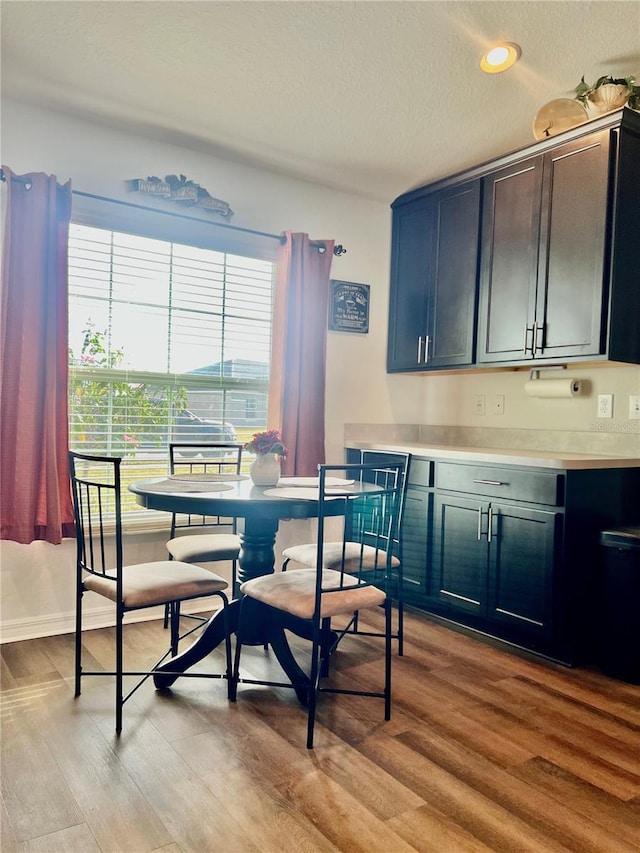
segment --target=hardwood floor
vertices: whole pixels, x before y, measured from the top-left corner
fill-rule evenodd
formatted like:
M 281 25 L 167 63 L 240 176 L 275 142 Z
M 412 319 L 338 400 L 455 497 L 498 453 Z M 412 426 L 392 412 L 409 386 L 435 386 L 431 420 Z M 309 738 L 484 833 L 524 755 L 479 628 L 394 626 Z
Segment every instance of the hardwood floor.
M 394 699 L 391 722 L 384 723 L 381 700 L 344 696 L 322 696 L 314 751 L 305 750 L 305 716 L 292 691 L 240 685 L 237 704 L 227 703 L 225 681 L 182 679 L 170 695 L 158 694 L 148 681 L 125 707 L 123 735 L 114 735 L 113 685 L 110 679 L 85 679 L 81 698 L 73 699 L 73 636 L 60 636 L 2 646 L 2 853 L 101 853 L 161 851 L 165 853 L 344 851 L 348 853 L 401 853 L 405 851 L 603 851 L 611 853 L 640 850 L 640 687 L 612 680 L 593 670 L 573 670 L 512 654 L 409 613 L 405 624 L 405 658 L 393 657 Z M 380 680 L 380 648 L 377 640 L 350 639 L 334 657 L 332 679 L 362 683 Z M 158 622 L 126 626 L 127 660 L 148 663 L 167 639 Z M 98 666 L 110 667 L 111 630 L 86 632 L 85 648 Z M 256 647 L 243 656 L 245 672 L 274 670 L 273 656 Z

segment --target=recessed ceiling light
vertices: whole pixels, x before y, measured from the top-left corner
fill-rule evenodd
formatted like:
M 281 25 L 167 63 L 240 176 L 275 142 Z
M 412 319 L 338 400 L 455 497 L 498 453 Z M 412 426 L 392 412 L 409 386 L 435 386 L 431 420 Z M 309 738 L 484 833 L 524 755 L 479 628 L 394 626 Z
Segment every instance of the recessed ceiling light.
M 480 67 L 483 72 L 491 74 L 499 73 L 504 71 L 511 67 L 521 57 L 521 49 L 518 44 L 509 42 L 500 42 L 492 47 L 482 58 L 480 63 Z

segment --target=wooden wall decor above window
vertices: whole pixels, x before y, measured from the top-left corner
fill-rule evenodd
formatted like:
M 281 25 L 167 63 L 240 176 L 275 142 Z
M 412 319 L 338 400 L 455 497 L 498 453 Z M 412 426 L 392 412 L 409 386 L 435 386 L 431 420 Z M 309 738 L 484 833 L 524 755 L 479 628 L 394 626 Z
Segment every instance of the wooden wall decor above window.
M 168 175 L 163 179 L 156 176 L 149 176 L 145 179 L 141 178 L 126 180 L 125 184 L 128 192 L 136 192 L 144 195 L 161 197 L 185 207 L 196 207 L 205 209 L 218 214 L 225 218 L 230 220 L 234 212 L 228 203 L 219 199 L 212 197 L 209 192 L 198 184 L 182 175 Z

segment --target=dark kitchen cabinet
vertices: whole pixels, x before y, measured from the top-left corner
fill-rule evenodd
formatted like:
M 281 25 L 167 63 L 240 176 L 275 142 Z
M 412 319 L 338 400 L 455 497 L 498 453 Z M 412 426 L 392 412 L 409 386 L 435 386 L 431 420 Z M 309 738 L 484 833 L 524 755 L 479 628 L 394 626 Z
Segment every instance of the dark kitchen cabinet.
M 496 501 L 483 501 L 471 496 L 439 493 L 436 498 L 434 557 L 432 571 L 432 597 L 443 614 L 487 631 L 497 636 L 535 646 L 537 640 L 547 641 L 552 635 L 554 556 L 561 529 L 562 514 L 554 509 L 546 510 Z
M 542 359 L 547 360 L 594 356 L 603 353 L 603 296 L 606 249 L 607 199 L 609 180 L 609 131 L 600 131 L 500 171 L 485 179 L 484 193 L 480 309 L 478 329 L 478 363 Z
M 457 496 L 445 497 L 439 494 L 436 499 L 436 507 L 434 557 L 430 578 L 429 591 L 434 601 L 440 604 L 445 613 L 456 612 L 480 615 L 486 611 L 487 591 L 487 560 L 486 545 L 478 548 L 481 505 L 474 499 Z
M 402 521 L 402 553 L 405 601 L 423 606 L 428 596 L 427 582 L 428 576 L 427 568 L 431 560 L 432 537 L 434 502 L 434 475 L 435 465 L 433 460 L 412 455 L 410 460 Z
M 433 505 L 434 497 L 433 492 L 421 486 L 416 486 L 409 483 L 405 497 L 402 534 L 402 550 L 404 589 L 405 600 L 419 604 L 425 601 L 427 594 L 427 568 L 432 541 Z
M 488 543 L 489 555 L 487 616 L 490 623 L 503 626 L 513 633 L 524 637 L 549 639 L 552 633 L 552 605 L 555 550 L 562 536 L 562 514 L 556 511 L 491 502 L 488 511 Z
M 405 602 L 455 625 L 460 625 L 570 665 L 594 660 L 601 592 L 599 531 L 623 525 L 637 524 L 637 499 L 640 492 L 640 467 L 565 469 L 533 467 L 516 464 L 473 462 L 473 454 L 465 450 L 463 461 L 411 456 L 402 533 Z M 357 462 L 361 451 L 348 448 L 347 460 Z
M 640 276 L 636 257 L 640 238 L 640 113 L 625 109 L 404 195 L 394 201 L 388 348 L 388 371 L 426 371 L 440 368 L 504 366 L 575 361 L 640 363 Z
M 480 182 L 476 180 L 400 205 L 394 213 L 392 243 L 392 279 L 389 326 L 388 371 L 406 371 L 470 365 L 474 357 L 475 322 L 477 302 L 477 269 L 480 205 Z

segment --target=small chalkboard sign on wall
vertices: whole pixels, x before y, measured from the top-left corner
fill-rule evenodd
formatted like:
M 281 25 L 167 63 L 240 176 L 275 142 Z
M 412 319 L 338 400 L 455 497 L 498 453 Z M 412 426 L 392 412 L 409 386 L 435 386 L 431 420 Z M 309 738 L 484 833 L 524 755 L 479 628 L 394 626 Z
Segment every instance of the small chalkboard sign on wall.
M 366 334 L 369 330 L 369 313 L 370 285 L 331 279 L 330 284 L 329 330 L 362 333 Z

